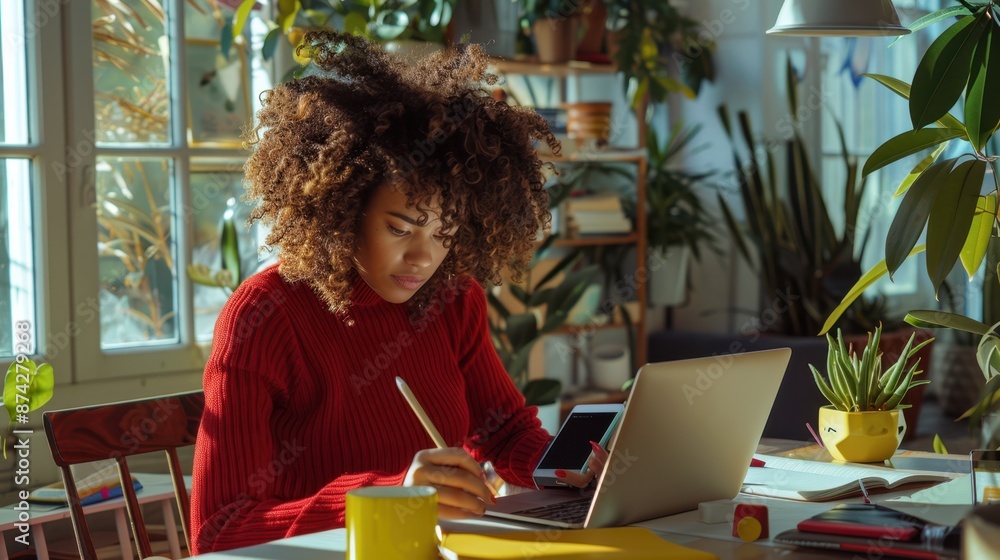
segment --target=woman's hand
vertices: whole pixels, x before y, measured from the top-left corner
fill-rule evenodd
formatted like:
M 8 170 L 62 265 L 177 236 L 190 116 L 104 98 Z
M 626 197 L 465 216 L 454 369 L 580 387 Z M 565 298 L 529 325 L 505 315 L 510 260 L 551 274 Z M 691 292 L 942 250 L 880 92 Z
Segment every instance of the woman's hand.
M 588 469 L 586 473 L 582 474 L 578 472 L 557 470 L 556 472 L 557 480 L 565 484 L 579 488 L 583 488 L 590 484 L 603 470 L 608 458 L 607 451 L 602 448 L 597 442 L 591 441 L 592 452 L 588 459 Z
M 464 449 L 459 448 L 424 449 L 416 454 L 403 482 L 403 486 L 414 486 L 423 485 L 436 487 L 438 494 L 439 517 L 458 519 L 483 516 L 487 502 L 496 503 L 485 481 L 485 474 L 479 465 Z

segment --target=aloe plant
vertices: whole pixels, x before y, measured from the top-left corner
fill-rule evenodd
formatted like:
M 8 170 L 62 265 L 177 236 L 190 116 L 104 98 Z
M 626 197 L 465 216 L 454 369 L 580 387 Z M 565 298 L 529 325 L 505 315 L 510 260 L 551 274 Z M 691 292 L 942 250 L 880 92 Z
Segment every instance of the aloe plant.
M 836 409 L 847 412 L 862 412 L 901 409 L 911 406 L 901 403 L 907 392 L 915 387 L 930 383 L 926 380 L 914 380 L 915 376 L 921 374 L 919 358 L 907 369 L 907 361 L 934 338 L 929 339 L 914 345 L 915 333 L 911 334 L 896 363 L 883 371 L 880 346 L 882 327 L 877 326 L 874 333 L 868 332 L 868 341 L 860 355 L 845 343 L 842 332 L 838 330 L 837 340 L 827 334 L 828 346 L 827 363 L 828 381 L 811 363 L 809 367 L 820 392 Z

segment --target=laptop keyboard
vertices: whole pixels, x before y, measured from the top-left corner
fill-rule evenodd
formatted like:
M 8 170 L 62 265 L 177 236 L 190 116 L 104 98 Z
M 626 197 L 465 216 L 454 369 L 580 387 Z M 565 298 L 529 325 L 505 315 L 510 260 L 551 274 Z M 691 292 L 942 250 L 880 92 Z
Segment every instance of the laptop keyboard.
M 529 517 L 544 519 L 574 524 L 578 523 L 582 524 L 586 519 L 592 499 L 588 497 L 570 501 L 557 503 L 539 507 L 514 512 L 514 514 Z

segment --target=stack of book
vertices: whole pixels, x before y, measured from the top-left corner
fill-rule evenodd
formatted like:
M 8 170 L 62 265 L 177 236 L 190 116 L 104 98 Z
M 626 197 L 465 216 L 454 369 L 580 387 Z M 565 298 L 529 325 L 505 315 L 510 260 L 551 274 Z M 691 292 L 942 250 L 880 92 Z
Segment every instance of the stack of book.
M 567 228 L 571 235 L 609 235 L 626 234 L 632 232 L 632 224 L 623 211 L 620 198 L 613 193 L 596 194 L 569 198 L 566 202 L 566 212 Z

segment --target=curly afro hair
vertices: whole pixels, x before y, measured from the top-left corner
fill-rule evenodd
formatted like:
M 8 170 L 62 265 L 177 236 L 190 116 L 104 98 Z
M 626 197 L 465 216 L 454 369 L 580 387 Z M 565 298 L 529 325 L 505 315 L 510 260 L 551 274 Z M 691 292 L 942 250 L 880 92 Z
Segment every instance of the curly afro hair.
M 327 30 L 308 32 L 302 45 L 322 72 L 280 84 L 263 95 L 258 124 L 246 133 L 247 145 L 255 148 L 245 166 L 248 199 L 257 203 L 250 220 L 261 220 L 272 229 L 265 243 L 281 248 L 280 273 L 288 282 L 307 281 L 336 314 L 347 309 L 356 274 L 351 262 L 362 212 L 373 190 L 384 182 L 401 186 L 412 205 L 424 215 L 435 194 L 440 197 L 442 230 L 455 226 L 448 241 L 450 252 L 436 273 L 409 303 L 422 310 L 448 279 L 467 274 L 481 283 L 500 283 L 500 271 L 508 266 L 517 282 L 527 269 L 539 228 L 550 222 L 541 163 L 533 142 L 544 141 L 558 154 L 560 146 L 543 119 L 533 111 L 492 99 L 482 83 L 495 84 L 497 78 L 487 72 L 488 58 L 477 44 L 459 44 L 409 65 L 364 38 Z

